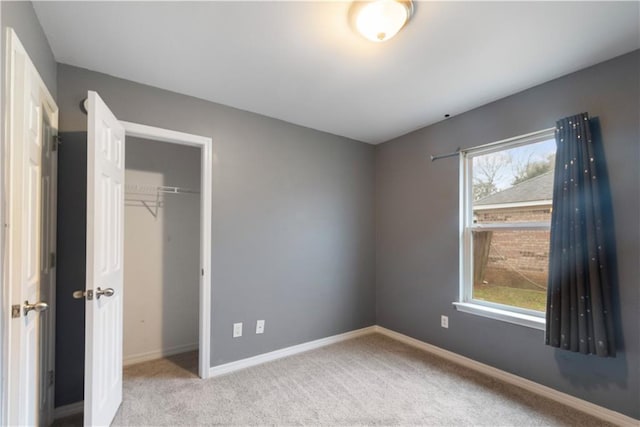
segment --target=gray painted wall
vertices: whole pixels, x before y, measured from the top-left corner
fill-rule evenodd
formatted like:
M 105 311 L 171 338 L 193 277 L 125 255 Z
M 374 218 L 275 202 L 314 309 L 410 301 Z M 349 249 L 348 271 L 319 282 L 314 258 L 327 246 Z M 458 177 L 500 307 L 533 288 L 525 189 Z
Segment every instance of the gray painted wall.
M 54 98 L 56 98 L 57 88 L 56 77 L 57 69 L 57 65 L 50 47 L 36 14 L 30 1 L 3 1 L 0 2 L 1 14 L 2 36 L 3 43 L 1 47 L 2 57 L 2 73 L 4 73 L 6 31 L 6 27 L 12 27 L 15 31 L 28 53 L 44 82 Z
M 84 286 L 84 221 L 86 142 L 86 118 L 77 107 L 89 89 L 97 91 L 119 119 L 207 136 L 214 140 L 213 177 L 212 366 L 375 324 L 374 263 L 375 259 L 374 198 L 374 147 L 369 145 L 216 104 L 65 65 L 58 65 L 58 99 L 63 145 L 60 151 L 58 311 L 56 406 L 82 400 L 83 341 L 82 337 L 83 307 L 71 299 L 71 292 Z M 245 322 L 245 335 L 237 339 L 232 338 L 233 322 Z M 255 323 L 259 319 L 266 319 L 265 335 L 255 335 Z
M 377 323 L 383 326 L 636 418 L 640 418 L 639 268 L 640 250 L 639 225 L 639 99 L 640 53 L 636 51 L 626 55 L 536 87 L 414 132 L 378 146 L 376 152 L 376 263 Z M 455 311 L 451 304 L 458 298 L 458 161 L 454 158 L 430 163 L 429 155 L 448 153 L 459 147 L 470 147 L 555 126 L 556 119 L 584 111 L 598 118 L 610 184 L 615 232 L 610 234 L 616 243 L 618 284 L 615 301 L 618 331 L 619 353 L 615 360 L 575 354 L 544 346 L 544 332 Z M 440 328 L 441 314 L 449 315 L 449 329 Z
M 70 298 L 74 290 L 84 289 L 86 277 L 85 261 L 86 257 L 86 177 L 87 157 L 86 132 L 61 132 L 64 148 L 60 147 L 58 154 L 59 167 L 58 172 L 57 261 L 56 282 L 56 340 L 55 369 L 56 373 L 55 394 L 55 407 L 61 406 L 84 400 L 84 340 L 85 332 L 84 301 Z

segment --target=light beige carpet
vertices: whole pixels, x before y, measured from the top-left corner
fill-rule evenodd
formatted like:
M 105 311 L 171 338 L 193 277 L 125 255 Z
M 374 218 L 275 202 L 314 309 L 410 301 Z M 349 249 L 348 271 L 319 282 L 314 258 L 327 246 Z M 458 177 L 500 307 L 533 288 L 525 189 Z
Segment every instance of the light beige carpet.
M 114 425 L 327 425 L 335 426 L 358 425 L 497 426 L 603 426 L 608 424 L 562 405 L 456 365 L 378 334 L 373 334 L 208 380 L 200 380 L 196 375 L 197 354 L 191 353 L 128 367 L 125 371 L 123 403 L 114 421 Z

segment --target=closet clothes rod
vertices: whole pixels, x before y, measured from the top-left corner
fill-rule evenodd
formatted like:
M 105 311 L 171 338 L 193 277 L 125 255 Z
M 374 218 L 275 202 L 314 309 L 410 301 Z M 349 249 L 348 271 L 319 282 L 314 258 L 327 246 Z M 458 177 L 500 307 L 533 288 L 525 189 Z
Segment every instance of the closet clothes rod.
M 194 190 L 185 188 L 177 187 L 164 186 L 160 186 L 159 188 L 158 186 L 158 191 L 162 193 L 179 194 L 198 194 L 201 192 Z
M 125 184 L 125 192 L 132 195 L 134 194 L 138 195 L 165 194 L 200 194 L 199 191 L 187 188 L 171 186 L 156 186 L 140 184 Z
M 169 186 L 157 186 L 141 184 L 125 184 L 125 205 L 130 206 L 139 206 L 144 207 L 150 212 L 153 217 L 157 219 L 158 215 L 159 209 L 164 206 L 164 201 L 161 197 L 161 195 L 168 194 L 199 194 L 200 192 L 196 190 L 179 187 Z
M 151 214 L 155 218 L 157 218 L 158 212 L 160 208 L 164 206 L 163 202 L 150 201 L 140 200 L 125 200 L 125 206 L 136 207 L 143 207 L 147 209 Z

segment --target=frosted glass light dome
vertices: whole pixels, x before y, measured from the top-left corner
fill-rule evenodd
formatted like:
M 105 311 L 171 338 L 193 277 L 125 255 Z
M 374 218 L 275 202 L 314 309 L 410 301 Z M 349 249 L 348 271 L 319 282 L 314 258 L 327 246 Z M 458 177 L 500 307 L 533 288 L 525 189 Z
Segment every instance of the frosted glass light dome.
M 358 10 L 356 18 L 356 29 L 366 38 L 375 42 L 382 42 L 388 40 L 397 34 L 409 19 L 413 9 L 412 1 L 384 0 L 375 0 L 363 4 Z

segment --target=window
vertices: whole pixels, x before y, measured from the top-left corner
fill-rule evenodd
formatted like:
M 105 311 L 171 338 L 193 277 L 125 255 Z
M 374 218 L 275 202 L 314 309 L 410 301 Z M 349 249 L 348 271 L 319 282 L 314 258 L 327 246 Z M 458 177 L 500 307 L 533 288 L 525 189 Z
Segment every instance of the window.
M 544 325 L 547 283 L 553 184 L 556 146 L 552 129 L 466 150 L 461 153 L 461 272 L 460 301 L 454 305 L 460 310 L 542 329 Z

